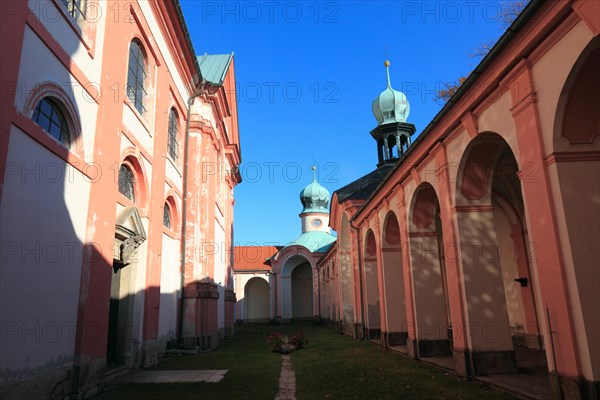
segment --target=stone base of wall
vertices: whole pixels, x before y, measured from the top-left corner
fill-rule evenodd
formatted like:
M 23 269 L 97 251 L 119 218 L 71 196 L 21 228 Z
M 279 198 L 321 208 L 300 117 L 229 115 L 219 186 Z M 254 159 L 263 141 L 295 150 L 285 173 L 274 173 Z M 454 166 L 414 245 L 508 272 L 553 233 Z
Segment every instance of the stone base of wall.
M 336 330 L 337 330 L 341 333 L 346 333 L 345 330 L 345 325 L 343 321 L 341 320 L 336 320 L 335 323 Z M 349 325 L 347 330 L 350 335 L 352 332 L 352 327 L 353 326 Z
M 202 334 L 201 335 L 198 339 L 199 339 L 199 347 L 204 350 L 212 350 L 216 348 L 220 342 L 219 337 L 219 330 L 214 332 Z
M 236 331 L 235 326 L 226 326 L 224 329 L 224 335 L 225 339 L 231 339 L 235 337 L 235 333 Z
M 511 350 L 512 351 L 476 351 L 472 353 L 473 361 L 473 372 L 477 375 L 482 375 L 501 374 L 509 372 L 517 372 L 515 352 Z
M 177 340 L 174 336 L 165 336 L 149 341 L 145 342 L 142 346 L 142 357 L 140 365 L 129 365 L 129 367 L 134 368 L 142 367 L 146 368 L 157 364 L 161 356 L 165 354 L 167 349 L 170 348 L 177 347 Z
M 182 338 L 183 348 L 192 350 L 193 349 L 211 350 L 217 347 L 221 341 L 220 336 L 224 336 L 225 332 L 223 328 L 223 330 L 212 332 L 213 333 L 202 334 L 199 336 L 190 336 Z
M 469 350 L 460 350 L 454 349 L 453 354 L 455 370 L 460 376 L 478 376 L 503 373 L 510 373 L 517 372 L 516 365 L 515 351 L 505 351 L 473 352 Z
M 376 340 L 381 338 L 381 329 L 379 328 L 368 328 L 366 333 L 369 340 Z
M 344 333 L 350 335 L 350 336 L 354 336 L 355 332 L 355 326 L 352 321 L 346 321 L 342 320 L 341 322 L 342 326 L 342 328 L 341 328 Z
M 526 334 L 522 339 L 518 341 L 517 345 L 524 345 L 528 348 L 533 349 L 544 350 L 544 343 L 543 336 L 534 335 L 528 334 Z
M 182 337 L 182 347 L 185 349 L 194 349 L 198 347 L 198 338 L 195 336 L 186 336 Z
M 425 357 L 443 356 L 447 356 L 452 354 L 449 340 L 421 340 L 407 339 L 407 343 L 408 353 L 410 357 L 417 359 Z
M 600 381 L 589 381 L 583 378 L 577 379 L 578 378 L 556 375 L 549 373 L 554 399 L 592 400 L 600 399 Z
M 354 326 L 354 333 L 353 335 L 355 339 L 363 340 L 366 336 L 362 323 L 355 323 Z
M 583 379 L 582 382 L 583 389 L 583 393 L 582 400 L 600 399 L 600 381 L 590 381 Z
M 407 344 L 408 334 L 407 332 L 386 332 L 385 335 L 385 342 L 387 346 L 403 346 Z

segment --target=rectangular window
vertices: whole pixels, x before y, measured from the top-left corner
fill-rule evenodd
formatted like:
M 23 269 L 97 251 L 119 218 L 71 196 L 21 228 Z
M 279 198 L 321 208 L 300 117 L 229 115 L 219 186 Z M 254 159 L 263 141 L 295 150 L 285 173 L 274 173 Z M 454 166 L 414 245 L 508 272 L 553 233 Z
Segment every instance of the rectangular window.
M 76 21 L 85 20 L 86 18 L 86 6 L 87 0 L 61 0 L 61 1 L 71 18 Z

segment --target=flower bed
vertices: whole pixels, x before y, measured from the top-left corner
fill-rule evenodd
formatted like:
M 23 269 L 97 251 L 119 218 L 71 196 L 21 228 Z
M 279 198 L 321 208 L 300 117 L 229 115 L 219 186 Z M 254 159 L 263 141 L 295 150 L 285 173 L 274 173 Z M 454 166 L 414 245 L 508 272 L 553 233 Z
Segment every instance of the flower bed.
M 302 332 L 296 333 L 291 339 L 281 333 L 282 332 L 275 331 L 269 335 L 267 339 L 267 343 L 271 351 L 278 352 L 285 354 L 292 352 L 296 349 L 300 349 L 304 347 L 308 344 L 308 340 Z

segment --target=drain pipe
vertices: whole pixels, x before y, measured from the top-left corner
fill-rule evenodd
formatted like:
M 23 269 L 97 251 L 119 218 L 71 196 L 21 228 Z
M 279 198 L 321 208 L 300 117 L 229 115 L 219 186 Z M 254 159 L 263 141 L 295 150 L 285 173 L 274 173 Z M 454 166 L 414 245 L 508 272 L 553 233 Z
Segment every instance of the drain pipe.
M 561 386 L 560 379 L 558 372 L 555 345 L 553 335 L 557 332 L 552 330 L 549 307 L 546 302 L 546 315 L 547 325 L 551 347 L 552 357 L 554 366 L 554 370 L 553 374 L 555 378 L 555 385 L 557 386 L 556 390 L 557 390 L 559 396 L 559 400 L 563 400 L 563 395 Z
M 187 103 L 187 115 L 185 135 L 184 146 L 183 181 L 182 206 L 182 220 L 181 233 L 181 263 L 180 267 L 181 271 L 181 286 L 178 334 L 178 346 L 183 349 L 183 325 L 185 305 L 184 303 L 185 279 L 186 247 L 186 225 L 188 179 L 189 147 L 189 137 L 191 109 L 195 99 L 204 93 L 203 87 L 207 82 L 203 80 L 198 84 L 199 89 L 192 94 Z
M 320 272 L 316 266 L 315 267 L 317 274 L 317 282 L 318 302 L 318 320 L 320 323 L 321 319 L 321 287 L 320 276 Z

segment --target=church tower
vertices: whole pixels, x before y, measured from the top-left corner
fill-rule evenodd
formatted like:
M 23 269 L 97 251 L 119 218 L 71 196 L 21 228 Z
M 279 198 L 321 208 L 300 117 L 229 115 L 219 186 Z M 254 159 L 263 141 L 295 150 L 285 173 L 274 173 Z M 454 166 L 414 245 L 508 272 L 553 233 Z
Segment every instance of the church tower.
M 387 88 L 373 101 L 372 108 L 373 113 L 378 123 L 377 127 L 371 131 L 371 135 L 377 141 L 378 157 L 378 167 L 389 163 L 394 163 L 404 154 L 411 142 L 410 138 L 416 130 L 414 125 L 406 121 L 410 111 L 410 107 L 407 99 L 404 93 L 394 90 L 391 86 L 389 70 L 390 65 L 389 61 L 385 61 L 387 77 Z
M 330 195 L 329 191 L 318 183 L 316 176 L 316 167 L 313 165 L 313 181 L 300 192 L 300 200 L 303 206 L 303 210 L 299 215 L 302 221 L 302 233 L 322 231 L 330 234 L 329 221 L 329 209 Z

